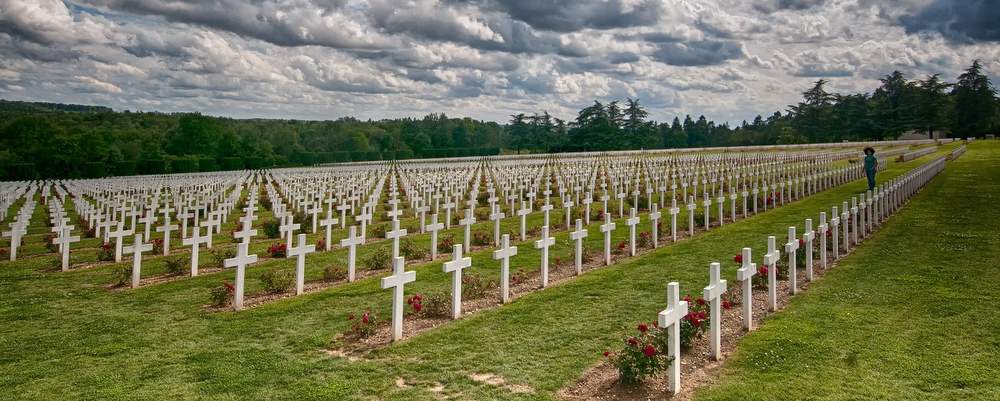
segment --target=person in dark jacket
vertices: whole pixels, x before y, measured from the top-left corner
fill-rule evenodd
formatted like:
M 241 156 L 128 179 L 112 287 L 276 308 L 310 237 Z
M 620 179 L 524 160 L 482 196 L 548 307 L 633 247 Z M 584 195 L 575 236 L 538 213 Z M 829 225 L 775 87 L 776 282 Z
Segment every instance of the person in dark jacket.
M 871 147 L 866 147 L 864 150 L 865 155 L 864 160 L 864 169 L 867 177 L 868 185 L 868 190 L 874 190 L 876 185 L 875 176 L 878 166 L 878 161 L 875 155 L 875 150 Z

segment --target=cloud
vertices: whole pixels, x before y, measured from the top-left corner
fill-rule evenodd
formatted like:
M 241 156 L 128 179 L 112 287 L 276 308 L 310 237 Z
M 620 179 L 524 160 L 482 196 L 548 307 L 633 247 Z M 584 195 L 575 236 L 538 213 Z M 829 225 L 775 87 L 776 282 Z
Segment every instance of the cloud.
M 488 9 L 500 11 L 519 21 L 524 22 L 536 29 L 560 32 L 569 32 L 587 28 L 596 29 L 610 29 L 653 25 L 665 11 L 664 2 L 653 0 L 604 0 L 598 1 L 574 0 L 479 0 L 474 2 L 482 5 Z
M 666 64 L 678 66 L 700 66 L 720 64 L 728 60 L 741 58 L 744 54 L 743 46 L 739 42 L 729 41 L 705 40 L 706 41 L 683 42 L 663 43 L 658 46 L 658 50 L 652 54 L 653 58 Z
M 979 41 L 994 42 L 1000 42 L 1000 2 L 992 0 L 933 0 L 929 4 L 913 13 L 905 14 L 899 17 L 898 21 L 905 29 L 907 33 L 928 32 L 938 32 L 948 39 L 960 42 L 971 43 Z

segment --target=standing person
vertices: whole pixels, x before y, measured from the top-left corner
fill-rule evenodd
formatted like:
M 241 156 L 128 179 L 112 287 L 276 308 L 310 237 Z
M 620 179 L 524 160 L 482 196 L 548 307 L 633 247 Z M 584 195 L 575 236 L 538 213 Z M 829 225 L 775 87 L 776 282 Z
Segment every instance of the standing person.
M 866 147 L 864 150 L 865 155 L 864 160 L 864 167 L 867 178 L 868 186 L 868 190 L 874 190 L 876 185 L 875 180 L 875 176 L 878 166 L 878 161 L 875 155 L 875 150 L 871 147 Z

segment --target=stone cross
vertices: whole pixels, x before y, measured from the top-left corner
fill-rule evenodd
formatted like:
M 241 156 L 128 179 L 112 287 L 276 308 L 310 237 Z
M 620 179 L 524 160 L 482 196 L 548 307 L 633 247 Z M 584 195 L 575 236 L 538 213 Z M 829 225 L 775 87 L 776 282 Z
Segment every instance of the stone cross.
M 459 224 L 464 226 L 464 238 L 463 238 L 465 249 L 470 249 L 471 230 L 471 226 L 476 222 L 475 214 L 472 208 L 468 208 L 466 211 L 466 217 L 460 220 Z
M 826 236 L 829 227 L 826 220 L 826 212 L 821 212 L 820 215 L 819 235 L 820 241 L 820 257 L 821 261 L 820 266 L 823 270 L 827 268 L 827 247 Z
M 80 236 L 71 236 L 71 226 L 64 226 L 58 236 L 53 240 L 53 244 L 59 245 L 61 252 L 61 271 L 67 271 L 69 267 L 69 248 L 71 243 L 80 242 Z
M 503 234 L 501 241 L 501 247 L 493 252 L 493 256 L 494 260 L 501 260 L 501 293 L 502 303 L 506 303 L 509 302 L 510 291 L 509 290 L 509 259 L 517 254 L 517 247 L 510 244 L 509 234 Z
M 296 295 L 301 295 L 304 290 L 304 278 L 305 256 L 309 253 L 316 252 L 316 247 L 312 244 L 306 245 L 306 236 L 303 232 L 298 235 L 298 246 L 294 247 L 287 247 L 286 258 L 296 257 Z
M 694 220 L 696 205 L 694 196 L 690 196 L 689 201 L 687 205 L 689 233 L 689 236 L 693 236 L 695 228 L 694 224 Z
M 286 246 L 289 247 L 293 246 L 293 236 L 295 231 L 299 229 L 301 225 L 297 223 L 294 223 L 294 215 L 291 213 L 289 213 L 284 216 L 285 222 L 278 227 L 283 237 L 286 238 Z
M 233 233 L 234 239 L 238 239 L 242 242 L 247 242 L 249 243 L 253 236 L 257 235 L 257 230 L 251 228 L 251 224 L 252 224 L 250 220 L 243 220 L 242 227 L 240 231 L 236 231 Z
M 152 243 L 143 243 L 143 238 L 142 234 L 135 234 L 133 245 L 124 247 L 123 252 L 133 255 L 133 262 L 131 274 L 131 288 L 137 288 L 139 285 L 141 277 L 141 268 L 142 254 L 143 252 L 152 251 L 153 247 Z
M 242 242 L 237 245 L 237 256 L 224 260 L 224 267 L 231 268 L 236 267 L 236 274 L 234 296 L 233 303 L 234 309 L 238 311 L 243 309 L 243 300 L 245 284 L 245 269 L 250 264 L 256 263 L 258 259 L 257 254 L 249 254 L 248 250 L 249 246 L 249 242 Z
M 776 287 L 777 277 L 776 275 L 777 263 L 780 259 L 780 251 L 776 247 L 776 238 L 773 236 L 768 236 L 768 251 L 764 258 L 764 263 L 767 267 L 768 281 L 768 305 L 769 311 L 777 311 L 777 296 Z
M 431 223 L 426 226 L 426 230 L 431 231 L 431 247 L 430 251 L 431 255 L 431 260 L 435 260 L 437 252 L 437 243 L 438 231 L 444 228 L 444 224 L 438 221 L 438 213 L 431 214 Z
M 682 319 L 688 314 L 688 302 L 680 300 L 679 291 L 679 284 L 675 282 L 668 283 L 667 294 L 667 308 L 658 314 L 658 326 L 668 331 L 668 356 L 672 357 L 670 364 L 668 378 L 669 383 L 668 388 L 673 394 L 677 394 L 680 390 L 680 371 L 681 367 L 680 342 L 680 327 Z
M 605 224 L 600 225 L 600 230 L 604 235 L 604 255 L 605 265 L 611 265 L 611 233 L 616 229 L 616 223 L 612 222 L 611 217 L 609 213 L 605 213 Z
M 170 247 L 170 242 L 171 232 L 178 229 L 178 225 L 171 223 L 169 216 L 169 214 L 164 214 L 164 224 L 155 228 L 155 231 L 158 232 L 163 233 L 163 256 L 169 255 Z
M 520 240 L 523 241 L 526 239 L 526 216 L 530 213 L 531 209 L 527 207 L 527 203 L 525 201 L 521 201 L 521 209 L 517 210 L 517 214 L 520 218 Z
M 671 217 L 671 241 L 676 243 L 677 239 L 677 217 L 681 209 L 677 205 L 677 199 L 671 199 L 671 206 L 669 210 Z
M 452 273 L 452 319 L 457 319 L 461 316 L 462 300 L 462 270 L 471 266 L 471 257 L 462 257 L 462 244 L 455 244 L 453 248 L 453 257 L 452 261 L 443 263 L 443 272 L 448 273 Z
M 711 208 L 712 201 L 710 197 L 705 192 L 702 204 L 704 213 L 704 223 L 705 229 L 707 232 L 710 228 L 710 220 Z
M 114 258 L 115 262 L 121 262 L 122 258 L 122 254 L 123 238 L 129 235 L 132 235 L 132 230 L 124 230 L 124 222 L 118 222 L 118 223 L 114 231 L 109 231 L 108 233 L 109 237 L 115 239 L 115 253 Z
M 572 215 L 571 211 L 574 204 L 571 198 L 567 198 L 567 200 L 563 202 L 563 206 L 565 213 L 565 226 L 568 230 L 570 227 Z
M 743 296 L 742 305 L 743 327 L 747 332 L 753 330 L 752 309 L 752 278 L 757 274 L 757 268 L 756 264 L 751 262 L 751 248 L 746 247 L 741 250 L 742 262 L 741 266 L 737 271 L 736 279 L 742 283 Z
M 630 226 L 629 227 L 630 243 L 630 256 L 635 256 L 636 252 L 636 225 L 638 225 L 641 220 L 637 216 L 636 208 L 632 207 L 630 210 L 630 217 L 626 221 L 626 225 Z
M 583 223 L 581 219 L 576 219 L 576 230 L 570 233 L 570 239 L 575 241 L 575 261 L 576 273 L 577 275 L 581 274 L 582 268 L 582 251 L 583 239 L 588 236 L 588 230 L 583 227 Z
M 357 226 L 350 226 L 349 229 L 348 236 L 340 241 L 340 246 L 348 248 L 348 281 L 353 282 L 355 277 L 356 255 L 356 246 L 364 244 L 364 239 L 357 235 Z
M 797 260 L 796 258 L 799 247 L 799 242 L 796 235 L 796 230 L 795 226 L 788 226 L 788 241 L 785 245 L 785 252 L 787 252 L 789 269 L 788 273 L 789 275 L 789 285 L 790 293 L 793 295 L 797 294 Z
M 662 215 L 658 209 L 658 205 L 654 202 L 651 206 L 651 211 L 649 217 L 651 222 L 652 232 L 651 230 L 653 246 L 655 248 L 659 247 L 658 246 L 658 231 L 659 220 Z
M 502 218 L 506 217 L 504 213 L 500 210 L 499 205 L 495 204 L 492 206 L 493 211 L 490 215 L 490 219 L 494 221 L 494 245 L 497 246 L 499 245 L 500 235 L 500 223 Z
M 335 217 L 332 213 L 327 213 L 326 218 L 319 221 L 320 226 L 324 227 L 325 231 L 324 251 L 330 251 L 332 248 L 332 228 L 339 223 L 339 219 Z
M 716 262 L 710 264 L 710 276 L 709 285 L 703 289 L 703 298 L 710 304 L 710 328 L 709 332 L 710 356 L 714 361 L 720 359 L 721 349 L 721 296 L 727 291 L 727 280 L 720 280 L 720 264 Z
M 802 237 L 805 243 L 806 261 L 806 277 L 807 281 L 813 281 L 813 250 L 814 246 L 813 242 L 815 237 L 815 232 L 812 228 L 812 219 L 806 219 L 805 224 L 805 231 Z
M 832 207 L 830 223 L 831 225 L 830 230 L 832 238 L 833 259 L 835 260 L 839 259 L 839 226 L 840 218 L 838 213 L 838 209 L 835 205 L 834 207 Z
M 548 283 L 548 263 L 549 247 L 555 245 L 555 238 L 549 236 L 549 226 L 542 226 L 541 239 L 535 241 L 535 249 L 541 249 L 541 284 L 542 288 L 546 287 Z
M 391 335 L 392 341 L 399 341 L 402 337 L 402 330 L 404 306 L 404 288 L 405 284 L 410 283 L 416 280 L 416 271 L 405 271 L 405 262 L 403 257 L 396 257 L 393 261 L 393 275 L 381 279 L 381 289 L 392 289 L 392 302 Z
M 399 220 L 394 219 L 392 222 L 392 226 L 393 230 L 386 232 L 386 239 L 391 239 L 393 243 L 392 246 L 392 257 L 395 258 L 399 256 L 399 243 L 401 238 L 407 235 L 407 229 L 399 227 Z
M 193 235 L 187 238 L 182 239 L 182 244 L 186 246 L 191 246 L 191 277 L 196 277 L 198 273 L 199 252 L 200 244 L 209 242 L 210 234 L 203 236 L 200 235 L 200 226 L 193 226 Z
M 553 211 L 553 205 L 551 204 L 546 203 L 540 209 L 543 213 L 544 218 L 543 221 L 544 226 L 549 226 L 549 214 L 552 209 Z

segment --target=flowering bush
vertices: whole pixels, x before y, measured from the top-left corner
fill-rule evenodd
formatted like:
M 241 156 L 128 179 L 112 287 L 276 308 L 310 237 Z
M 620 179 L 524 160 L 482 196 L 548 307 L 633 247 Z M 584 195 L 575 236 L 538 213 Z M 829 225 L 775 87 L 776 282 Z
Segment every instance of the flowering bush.
M 640 248 L 653 248 L 653 242 L 651 232 L 644 231 L 639 234 L 637 241 L 637 246 Z
M 345 334 L 345 337 L 358 338 L 365 338 L 371 336 L 375 331 L 377 320 L 376 315 L 372 311 L 365 310 L 359 318 L 352 313 L 348 315 L 347 319 L 353 323 Z
M 407 304 L 411 310 L 411 314 L 419 314 L 423 308 L 422 302 L 423 296 L 420 294 L 416 294 L 406 299 Z
M 265 292 L 273 294 L 285 292 L 292 286 L 294 278 L 290 271 L 282 270 L 269 270 L 260 275 L 260 279 L 264 287 Z
M 46 247 L 50 252 L 54 252 L 58 251 L 58 245 L 54 244 L 53 242 L 56 238 L 56 234 L 54 233 L 49 233 L 44 236 L 44 240 Z
M 274 258 L 282 258 L 286 257 L 287 253 L 287 245 L 283 243 L 275 243 L 268 247 L 267 252 L 268 256 Z
M 131 264 L 125 264 L 116 266 L 112 269 L 111 273 L 111 277 L 112 287 L 120 287 L 125 285 L 130 284 L 131 280 L 132 270 Z
M 185 271 L 185 258 L 181 257 L 173 257 L 171 258 L 166 258 L 164 261 L 165 265 L 165 269 L 168 275 L 174 276 L 183 274 Z
M 403 239 L 400 243 L 400 253 L 408 260 L 417 260 L 422 259 L 426 257 L 428 252 L 425 248 L 417 246 L 415 242 L 409 239 Z
M 439 243 L 438 241 L 437 248 L 438 252 L 443 253 L 448 253 L 453 250 L 454 242 L 454 235 L 450 235 L 445 237 L 439 238 Z
M 413 315 L 431 318 L 449 317 L 451 313 L 451 297 L 449 293 L 441 291 L 425 294 L 417 294 L 406 300 Z
M 736 296 L 735 292 L 731 291 L 726 291 L 728 292 L 723 293 L 721 298 L 721 305 L 724 310 L 728 310 L 741 304 L 740 298 Z
M 707 305 L 704 299 L 699 297 L 693 303 L 690 296 L 685 296 L 684 300 L 688 302 L 689 307 L 688 314 L 681 320 L 680 333 L 680 342 L 682 347 L 689 348 L 693 340 L 701 337 L 708 327 L 709 319 L 707 312 Z
M 485 231 L 477 231 L 472 232 L 471 245 L 479 246 L 483 246 L 490 245 L 493 239 L 491 235 Z
M 324 280 L 330 282 L 334 282 L 344 280 L 348 277 L 348 272 L 346 268 L 341 266 L 331 265 L 324 268 Z
M 221 285 L 213 287 L 210 292 L 212 303 L 213 306 L 222 307 L 230 305 L 232 301 L 235 290 L 235 286 L 227 281 L 223 281 Z
M 107 243 L 103 243 L 97 250 L 97 257 L 98 261 L 110 261 L 114 260 L 114 250 L 111 244 Z
M 162 254 L 163 252 L 163 247 L 164 243 L 163 239 L 157 238 L 152 241 L 153 248 L 152 252 L 154 253 L 152 254 Z
M 622 241 L 613 249 L 613 253 L 618 254 L 624 254 L 628 248 L 629 245 L 624 241 Z
M 638 335 L 624 337 L 622 350 L 615 352 L 605 351 L 604 355 L 617 369 L 619 373 L 619 378 L 622 383 L 630 385 L 638 383 L 662 370 L 667 368 L 673 357 L 667 356 L 667 350 L 668 336 L 667 331 L 641 322 L 637 327 Z
M 218 249 L 211 252 L 216 268 L 224 268 L 224 261 L 235 257 L 236 253 L 235 249 Z
M 733 259 L 736 264 L 741 265 L 742 265 L 743 261 L 743 258 L 741 252 L 740 254 L 736 254 Z
M 468 300 L 484 298 L 492 288 L 493 289 L 497 287 L 497 283 L 490 280 L 485 279 L 478 275 L 472 274 L 467 274 L 462 276 L 462 298 Z
M 279 222 L 275 219 L 270 219 L 263 222 L 262 227 L 264 235 L 268 238 L 278 238 L 281 234 Z
M 385 247 L 381 247 L 374 250 L 368 257 L 363 260 L 363 266 L 368 270 L 381 270 L 390 269 L 392 261 L 390 252 Z

